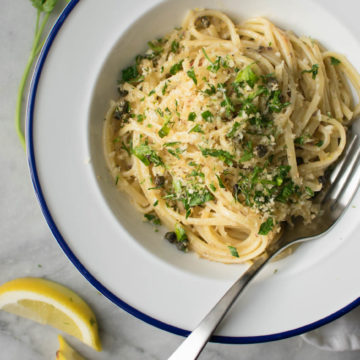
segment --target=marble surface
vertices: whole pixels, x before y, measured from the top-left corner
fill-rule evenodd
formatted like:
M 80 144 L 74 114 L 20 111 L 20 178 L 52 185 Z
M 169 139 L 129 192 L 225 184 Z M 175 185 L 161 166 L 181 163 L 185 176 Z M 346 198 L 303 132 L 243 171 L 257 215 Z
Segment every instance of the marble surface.
M 66 257 L 54 239 L 42 215 L 34 193 L 29 175 L 26 156 L 17 138 L 13 123 L 17 89 L 31 46 L 36 13 L 29 0 L 0 0 L 1 7 L 0 16 L 0 164 L 1 171 L 0 192 L 0 283 L 17 277 L 30 276 L 42 277 L 57 281 L 73 289 L 87 301 L 96 313 L 100 327 L 100 334 L 104 350 L 98 354 L 75 339 L 67 337 L 70 343 L 88 359 L 143 359 L 154 360 L 166 359 L 181 342 L 182 338 L 155 328 L 133 317 L 114 305 L 87 282 Z M 264 358 L 268 360 L 278 359 L 351 360 L 360 358 L 360 351 L 332 352 L 320 350 L 310 345 L 299 336 L 265 344 L 240 345 L 208 344 L 200 359 L 245 359 L 249 360 Z M 44 360 L 54 358 L 58 346 L 57 339 L 58 331 L 0 311 L 0 359 Z M 52 22 L 60 12 L 64 2 L 60 1 L 57 7 Z

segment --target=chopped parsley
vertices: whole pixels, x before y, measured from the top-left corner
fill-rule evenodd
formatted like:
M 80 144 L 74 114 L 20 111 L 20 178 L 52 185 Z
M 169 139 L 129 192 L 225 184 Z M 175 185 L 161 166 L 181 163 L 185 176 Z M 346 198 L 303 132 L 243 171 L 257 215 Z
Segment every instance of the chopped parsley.
M 243 87 L 245 84 L 246 83 L 252 88 L 254 88 L 255 85 L 258 80 L 258 77 L 251 68 L 252 64 L 250 64 L 243 69 L 238 72 L 234 82 L 237 83 L 238 83 Z
M 311 73 L 312 75 L 312 79 L 315 79 L 318 73 L 319 65 L 317 64 L 313 64 L 315 65 L 312 65 L 311 69 L 307 70 L 303 70 L 302 73 Z
M 149 222 L 155 225 L 161 225 L 161 221 L 158 217 L 157 215 L 150 213 L 148 214 L 144 214 L 145 219 Z
M 128 82 L 132 81 L 138 77 L 139 75 L 136 64 L 131 66 L 123 70 L 122 71 L 122 81 L 124 82 Z
M 208 88 L 203 91 L 203 92 L 209 96 L 216 94 L 216 89 L 214 85 L 212 84 L 207 85 L 209 86 Z
M 234 159 L 234 155 L 233 155 L 226 151 L 221 149 L 215 149 L 205 148 L 199 147 L 201 151 L 203 156 L 206 157 L 208 156 L 220 158 L 219 159 L 229 166 L 232 166 L 233 164 Z
M 170 125 L 170 119 L 167 119 L 164 123 L 160 130 L 158 131 L 158 135 L 162 138 L 163 138 L 169 134 L 170 130 L 169 123 Z
M 167 149 L 168 152 L 172 155 L 178 159 L 180 159 L 180 157 L 176 151 L 177 149 L 175 150 L 171 149 Z
M 225 188 L 225 186 L 222 181 L 219 175 L 216 175 L 219 185 L 220 188 Z
M 209 62 L 211 64 L 206 68 L 210 71 L 214 73 L 215 73 L 220 69 L 220 65 L 221 57 L 219 56 L 218 55 L 215 61 L 216 62 L 211 61 L 211 60 L 207 54 L 204 48 L 202 48 L 202 51 L 205 57 Z
M 156 166 L 163 166 L 164 164 L 162 160 L 156 153 L 147 143 L 136 146 L 137 147 L 133 148 L 132 153 L 147 166 L 148 166 L 152 163 Z
M 193 66 L 188 72 L 187 70 L 187 73 L 188 77 L 192 79 L 196 86 L 197 84 L 197 80 L 194 70 Z
M 165 82 L 165 83 L 162 89 L 162 95 L 165 95 L 166 90 L 168 86 L 168 82 Z
M 253 154 L 253 146 L 251 141 L 248 141 L 245 146 L 244 152 L 241 158 L 240 157 L 240 162 L 244 162 L 248 161 L 252 159 L 254 155 Z
M 264 212 L 269 212 L 269 205 L 273 201 L 284 203 L 293 202 L 301 195 L 300 188 L 296 185 L 294 183 L 289 176 L 290 166 L 281 165 L 273 171 L 268 171 L 267 164 L 263 168 L 255 166 L 253 170 L 247 169 L 239 173 L 240 178 L 236 184 L 234 193 L 233 194 L 236 201 L 237 201 L 239 196 L 245 203 L 248 206 L 257 208 Z
M 164 199 L 180 201 L 183 205 L 186 211 L 186 219 L 190 216 L 192 207 L 203 205 L 205 203 L 214 199 L 214 197 L 207 187 L 196 184 L 192 187 L 188 185 L 182 185 L 179 180 L 174 180 L 173 185 L 174 193 L 169 193 Z
M 158 44 L 156 46 L 153 42 L 149 41 L 148 44 L 149 48 L 153 51 L 155 55 L 158 55 L 163 52 L 163 47 Z
M 171 52 L 176 53 L 178 51 L 179 47 L 179 41 L 178 43 L 175 39 L 173 42 L 172 40 L 171 47 Z
M 266 235 L 273 229 L 274 225 L 273 218 L 269 217 L 266 221 L 261 224 L 258 234 L 261 235 Z
M 239 258 L 239 256 L 238 252 L 236 248 L 232 246 L 228 246 L 229 249 L 232 256 L 235 257 Z
M 294 143 L 299 145 L 303 145 L 305 140 L 304 137 L 305 136 L 302 136 L 295 138 Z
M 331 57 L 331 65 L 332 65 L 336 66 L 340 64 L 341 62 L 340 60 L 332 56 Z
M 127 152 L 130 157 L 131 154 L 131 146 L 130 148 L 126 146 L 124 142 L 122 140 L 122 144 L 121 148 Z
M 176 237 L 178 242 L 182 242 L 186 240 L 187 240 L 187 236 L 185 231 L 183 227 L 178 223 L 176 223 L 175 227 L 175 231 Z
M 182 142 L 176 141 L 174 142 L 168 142 L 163 145 L 166 147 L 171 147 L 179 144 Z
M 204 120 L 208 122 L 212 122 L 212 121 L 214 117 L 212 113 L 208 110 L 204 111 L 201 115 Z
M 294 139 L 294 143 L 298 145 L 304 145 L 306 141 L 310 136 L 309 134 L 304 134 Z
M 211 190 L 215 192 L 216 190 L 216 188 L 212 182 L 209 186 Z
M 189 133 L 193 132 L 202 133 L 204 134 L 204 131 L 202 129 L 200 124 L 196 124 L 189 132 Z
M 323 142 L 325 141 L 322 140 L 318 141 L 315 145 L 315 146 L 320 147 L 325 143 Z
M 314 192 L 310 187 L 306 186 L 305 189 L 306 194 L 310 196 L 311 197 L 315 196 L 314 195 Z
M 225 85 L 223 84 L 218 84 L 218 92 L 219 90 L 222 94 L 223 92 L 224 99 L 221 103 L 221 107 L 225 107 L 227 117 L 228 116 L 230 116 L 235 110 L 234 106 L 232 103 L 232 102 L 227 94 Z
M 268 100 L 268 103 L 269 111 L 272 112 L 278 113 L 283 109 L 289 105 L 290 105 L 290 102 L 285 102 L 283 103 L 281 99 L 281 91 L 279 90 L 275 90 L 277 91 L 272 91 L 270 96 Z
M 188 116 L 188 121 L 194 121 L 195 120 L 197 115 L 196 114 L 195 112 L 190 112 Z
M 142 123 L 146 117 L 146 116 L 142 114 L 138 114 L 137 117 L 137 122 Z
M 241 125 L 239 122 L 235 122 L 232 127 L 230 131 L 226 134 L 226 137 L 231 138 L 233 138 L 235 135 L 237 131 L 241 126 Z
M 171 75 L 174 75 L 180 71 L 184 69 L 183 68 L 182 64 L 184 60 L 181 60 L 181 61 L 175 64 L 171 67 L 169 72 L 170 72 Z

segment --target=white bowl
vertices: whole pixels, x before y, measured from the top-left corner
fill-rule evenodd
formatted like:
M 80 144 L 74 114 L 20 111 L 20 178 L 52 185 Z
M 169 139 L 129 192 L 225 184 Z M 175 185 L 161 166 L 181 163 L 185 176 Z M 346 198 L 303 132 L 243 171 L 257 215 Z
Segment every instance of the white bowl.
M 265 16 L 281 27 L 318 39 L 328 48 L 345 54 L 354 65 L 360 64 L 359 39 L 352 34 L 360 33 L 360 26 L 355 15 L 360 8 L 360 3 L 348 0 L 344 2 L 352 9 L 350 16 L 337 12 L 338 1 L 326 1 L 327 10 L 320 6 L 321 1 L 269 0 L 171 0 L 134 0 L 130 2 L 109 0 L 105 3 L 95 0 L 81 1 L 73 0 L 66 8 L 49 35 L 36 67 L 29 98 L 27 140 L 30 167 L 35 189 L 46 219 L 58 242 L 73 263 L 95 287 L 114 302 L 136 316 L 163 329 L 184 335 L 195 326 L 237 277 L 245 270 L 245 266 L 219 264 L 200 259 L 194 254 L 182 254 L 163 239 L 161 233 L 155 233 L 130 204 L 128 198 L 117 191 L 106 166 L 102 146 L 103 119 L 109 105 L 109 100 L 117 98 L 116 83 L 121 69 L 131 63 L 135 56 L 145 50 L 147 41 L 165 34 L 182 22 L 187 10 L 196 7 L 216 8 L 225 12 L 238 22 L 253 16 Z M 267 341 L 302 333 L 332 320 L 359 304 L 360 266 L 357 257 L 360 247 L 357 240 L 359 208 L 350 207 L 335 229 L 318 241 L 302 245 L 293 255 L 270 265 L 253 283 L 239 300 L 216 333 L 214 340 L 233 343 Z M 359 193 L 353 203 L 359 205 Z

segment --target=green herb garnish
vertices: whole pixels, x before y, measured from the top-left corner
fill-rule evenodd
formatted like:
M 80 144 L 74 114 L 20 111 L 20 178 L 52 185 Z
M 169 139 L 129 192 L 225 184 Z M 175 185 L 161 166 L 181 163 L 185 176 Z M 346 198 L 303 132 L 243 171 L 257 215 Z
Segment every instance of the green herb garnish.
M 163 166 L 164 164 L 162 160 L 151 147 L 147 144 L 141 144 L 132 149 L 132 153 L 147 166 L 148 166 L 152 163 L 156 166 Z
M 170 123 L 170 119 L 167 119 L 164 123 L 160 130 L 158 132 L 158 136 L 159 134 L 160 138 L 163 138 L 169 134 L 170 130 L 169 123 Z
M 295 138 L 294 143 L 299 145 L 303 145 L 305 140 L 304 137 L 305 136 L 302 136 Z
M 341 62 L 340 60 L 336 58 L 331 56 L 331 65 L 332 65 L 336 66 L 340 64 Z
M 253 157 L 253 146 L 251 141 L 248 141 L 246 144 L 243 155 L 242 156 L 240 159 L 240 162 L 245 162 L 251 160 Z
M 176 141 L 174 142 L 168 142 L 163 145 L 166 147 L 171 147 L 181 143 L 182 142 Z
M 281 91 L 279 90 L 275 90 L 277 91 L 272 91 L 268 100 L 268 105 L 270 112 L 273 112 L 278 113 L 283 109 L 289 105 L 290 105 L 290 102 L 284 102 L 284 104 L 281 100 Z
M 221 57 L 219 56 L 218 55 L 215 61 L 216 62 L 211 61 L 211 60 L 207 54 L 204 48 L 202 48 L 202 51 L 205 57 L 210 63 L 211 65 L 208 66 L 207 69 L 212 72 L 215 73 L 220 69 L 220 65 Z
M 162 47 L 158 44 L 156 45 L 150 41 L 148 43 L 149 48 L 153 51 L 155 55 L 159 55 L 162 51 L 163 53 L 163 47 Z
M 138 78 L 139 74 L 136 65 L 133 65 L 126 68 L 123 70 L 122 71 L 122 81 L 124 82 L 128 82 L 133 81 Z
M 226 137 L 231 138 L 233 138 L 235 135 L 238 129 L 240 128 L 241 124 L 239 122 L 235 122 L 232 127 L 230 131 L 226 134 Z
M 197 84 L 197 80 L 194 70 L 193 66 L 189 71 L 187 71 L 188 78 L 189 76 L 193 81 L 195 84 L 196 86 Z
M 158 217 L 157 215 L 153 214 L 149 213 L 151 214 L 144 214 L 144 216 L 147 220 L 149 222 L 155 225 L 161 225 L 161 221 Z
M 222 181 L 219 175 L 216 175 L 219 185 L 220 188 L 225 188 L 225 186 Z
M 171 67 L 169 72 L 170 72 L 171 75 L 174 75 L 180 71 L 184 69 L 183 68 L 182 64 L 184 60 L 181 60 L 181 61 L 175 64 Z
M 193 132 L 202 133 L 204 134 L 204 131 L 202 129 L 200 124 L 196 124 L 189 132 L 189 133 Z
M 205 111 L 201 114 L 201 115 L 204 120 L 208 122 L 212 122 L 214 116 L 213 115 L 209 110 Z
M 180 158 L 177 152 L 172 149 L 167 149 L 168 152 L 172 155 L 178 159 L 180 159 Z
M 315 79 L 318 73 L 319 65 L 317 64 L 313 64 L 315 65 L 312 65 L 311 69 L 307 70 L 303 70 L 302 73 L 311 73 L 312 75 L 312 79 Z
M 208 88 L 203 91 L 203 93 L 207 94 L 209 96 L 216 94 L 216 89 L 214 85 L 212 84 L 207 85 L 209 86 Z
M 239 256 L 238 252 L 236 248 L 232 246 L 228 246 L 229 249 L 232 256 L 235 257 L 239 258 Z
M 314 195 L 314 192 L 310 187 L 306 186 L 305 189 L 306 194 L 310 196 L 311 197 L 315 196 Z
M 142 123 L 146 117 L 146 116 L 142 114 L 138 114 L 137 117 L 137 122 Z
M 196 114 L 195 112 L 190 112 L 188 116 L 188 121 L 194 121 L 195 120 L 197 115 Z
M 165 95 L 166 90 L 168 86 L 168 82 L 165 82 L 165 83 L 162 89 L 162 95 Z
M 258 77 L 251 68 L 252 64 L 250 64 L 240 71 L 238 73 L 236 77 L 234 82 L 237 83 L 238 83 L 243 86 L 246 82 L 251 88 L 253 88 L 258 80 Z
M 186 240 L 187 240 L 187 236 L 185 231 L 183 227 L 178 223 L 176 223 L 175 227 L 175 231 L 176 237 L 178 242 L 182 242 Z
M 215 192 L 216 190 L 216 188 L 212 182 L 209 186 L 211 190 Z
M 274 225 L 273 220 L 270 216 L 266 221 L 261 224 L 258 234 L 261 235 L 266 235 L 272 230 Z
M 128 154 L 130 157 L 131 153 L 131 148 L 127 147 L 123 141 L 122 140 L 122 144 L 121 148 L 125 150 Z
M 179 42 L 175 41 L 177 40 L 172 40 L 174 41 L 171 43 L 171 52 L 176 53 L 178 51 L 179 47 Z
M 231 166 L 233 165 L 234 155 L 233 155 L 228 152 L 224 150 L 218 149 L 220 150 L 216 149 L 205 148 L 199 147 L 201 151 L 203 156 L 206 157 L 208 156 L 220 158 L 219 159 L 229 166 Z

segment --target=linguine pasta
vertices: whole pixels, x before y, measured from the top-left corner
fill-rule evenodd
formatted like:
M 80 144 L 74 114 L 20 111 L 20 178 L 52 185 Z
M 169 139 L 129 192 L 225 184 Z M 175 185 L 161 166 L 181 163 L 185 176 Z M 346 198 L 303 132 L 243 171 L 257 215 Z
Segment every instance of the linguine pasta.
M 360 95 L 360 76 L 344 56 L 324 49 L 317 41 L 282 30 L 264 18 L 253 18 L 240 25 L 234 24 L 224 13 L 213 10 L 197 10 L 189 12 L 181 28 L 177 28 L 163 38 L 149 43 L 149 50 L 143 55 L 137 56 L 135 64 L 122 71 L 122 80 L 119 86 L 120 99 L 110 105 L 104 128 L 104 141 L 106 158 L 117 187 L 128 194 L 136 207 L 151 222 L 165 225 L 170 229 L 165 237 L 186 252 L 189 248 L 205 258 L 225 263 L 241 263 L 258 257 L 281 234 L 281 223 L 299 215 L 307 222 L 311 222 L 319 210 L 312 202 L 313 196 L 323 188 L 325 170 L 338 159 L 346 144 L 346 129 L 360 110 L 359 104 L 354 103 L 351 87 Z

